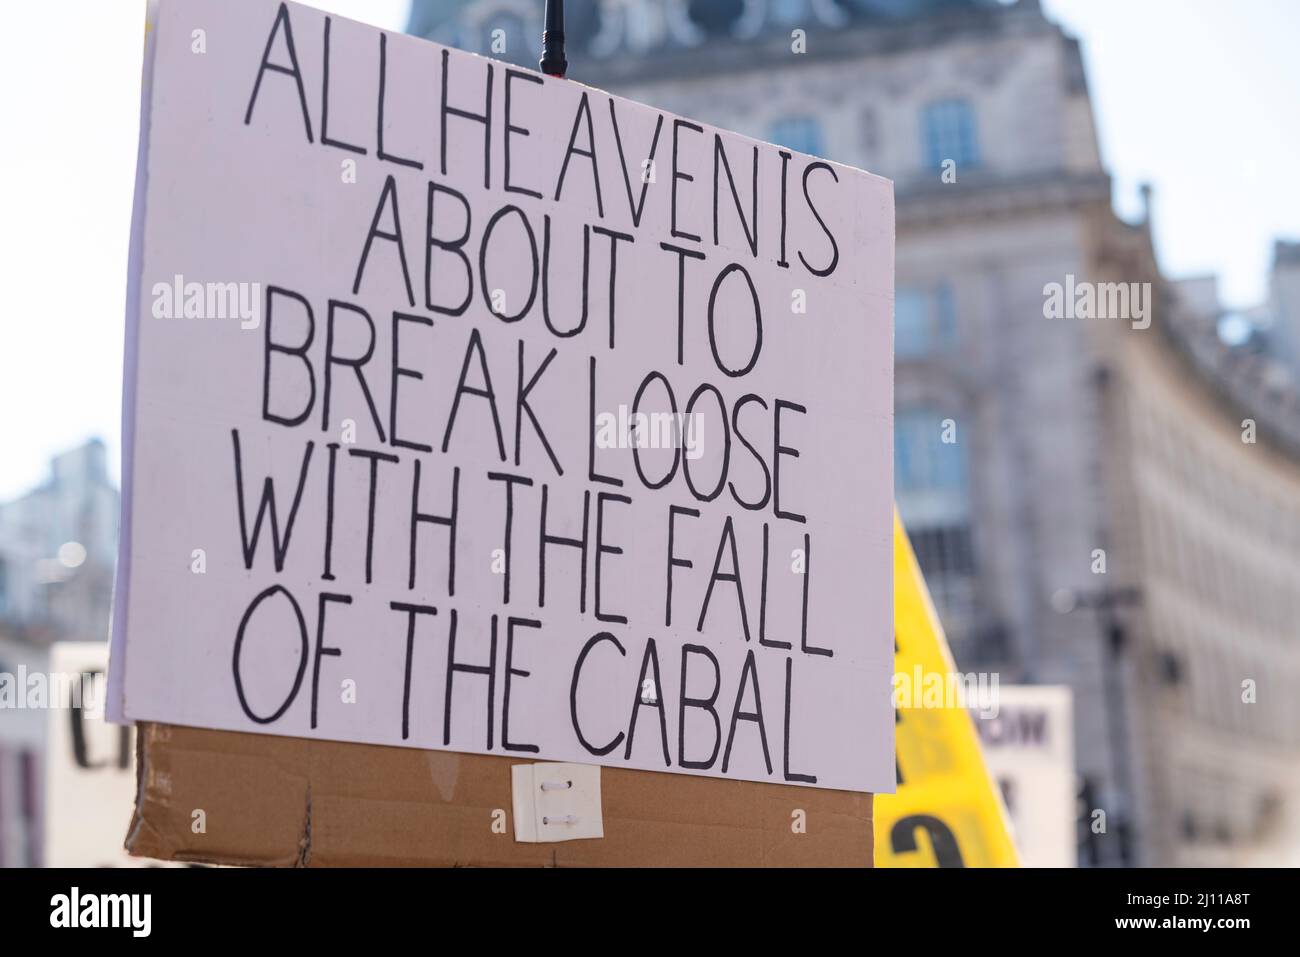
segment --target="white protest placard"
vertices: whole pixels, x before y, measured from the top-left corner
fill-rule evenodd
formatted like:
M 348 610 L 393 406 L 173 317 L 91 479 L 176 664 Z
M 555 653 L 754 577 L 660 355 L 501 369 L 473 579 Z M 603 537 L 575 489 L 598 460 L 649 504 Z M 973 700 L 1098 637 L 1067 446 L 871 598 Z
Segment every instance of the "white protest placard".
M 108 662 L 108 644 L 101 642 L 60 642 L 50 646 L 50 694 L 45 759 L 44 864 L 51 867 L 129 867 L 156 866 L 157 862 L 129 856 L 123 846 L 132 817 L 137 785 L 132 728 L 105 722 L 104 679 Z
M 166 0 L 151 7 L 128 323 L 124 531 L 112 670 L 118 718 L 858 790 L 892 791 L 892 184 L 878 177 L 699 124 L 582 86 L 292 5 L 255 0 Z
M 997 709 L 995 715 L 972 710 L 988 769 L 1001 789 L 1023 866 L 1036 867 L 1074 867 L 1077 862 L 1077 820 L 1073 728 L 1073 695 L 1069 686 L 1001 685 L 996 692 Z

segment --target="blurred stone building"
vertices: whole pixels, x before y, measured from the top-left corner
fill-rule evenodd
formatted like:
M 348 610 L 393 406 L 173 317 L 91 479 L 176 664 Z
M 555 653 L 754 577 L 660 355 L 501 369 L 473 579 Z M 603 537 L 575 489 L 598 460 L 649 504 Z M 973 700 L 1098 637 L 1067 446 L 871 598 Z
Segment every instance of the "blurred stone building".
M 1268 337 L 1271 354 L 1286 367 L 1291 383 L 1300 383 L 1300 242 L 1276 241 L 1274 248 L 1274 256 L 1270 279 L 1270 300 L 1265 308 L 1269 315 Z
M 53 458 L 47 480 L 20 498 L 0 505 L 0 682 L 6 686 L 0 692 L 0 866 L 39 866 L 42 862 L 43 783 L 49 711 L 27 706 L 24 676 L 49 671 L 49 644 L 58 641 L 105 641 L 108 636 L 121 496 L 108 477 L 105 445 L 97 439 Z
M 108 637 L 108 611 L 111 600 L 116 557 L 120 496 L 108 477 L 105 445 L 96 439 L 52 459 L 48 480 L 16 500 L 0 505 L 0 636 L 33 644 L 45 644 L 57 640 L 102 640 Z
M 1293 690 L 1300 678 L 1300 415 L 1293 390 L 1266 377 L 1248 352 L 1227 347 L 1193 293 L 1160 278 L 1147 223 L 1122 223 L 1112 211 L 1110 179 L 1101 162 L 1079 45 L 1045 17 L 1034 0 L 569 0 L 567 31 L 571 77 L 652 105 L 888 176 L 895 181 L 897 205 L 896 376 L 896 496 L 962 669 L 1000 672 L 1002 682 L 1065 683 L 1074 688 L 1081 864 L 1296 864 L 1300 848 L 1300 711 Z M 542 0 L 413 0 L 409 32 L 536 67 Z M 1051 284 L 1150 283 L 1145 320 L 1047 318 L 1047 290 Z

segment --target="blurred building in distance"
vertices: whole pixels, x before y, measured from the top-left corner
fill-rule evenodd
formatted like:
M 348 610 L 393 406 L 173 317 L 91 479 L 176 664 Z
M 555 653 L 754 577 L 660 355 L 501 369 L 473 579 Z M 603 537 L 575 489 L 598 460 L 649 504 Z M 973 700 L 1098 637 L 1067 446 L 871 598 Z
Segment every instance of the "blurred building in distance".
M 42 862 L 45 755 L 50 711 L 26 706 L 30 683 L 19 679 L 40 673 L 42 683 L 48 682 L 49 646 L 58 640 L 103 641 L 107 640 L 117 544 L 120 494 L 108 477 L 105 445 L 97 439 L 53 458 L 48 479 L 25 495 L 0 506 L 0 830 L 0 866 L 39 866 Z
M 5 703 L 0 713 L 0 867 L 34 867 L 43 864 L 42 841 L 43 767 L 47 725 L 47 712 L 18 705 L 17 694 L 26 695 L 25 676 L 30 671 L 44 672 L 48 658 L 45 649 L 14 642 L 0 635 L 0 683 L 5 685 L 0 691 Z
M 105 445 L 96 439 L 52 459 L 48 480 L 14 501 L 0 505 L 0 635 L 35 644 L 47 644 L 55 640 L 106 640 L 108 633 L 108 609 L 111 601 L 117 544 L 120 494 L 108 477 Z
M 1290 242 L 1280 240 L 1275 243 L 1270 286 L 1270 300 L 1265 308 L 1269 314 L 1268 336 L 1270 352 L 1289 371 L 1291 382 L 1300 383 L 1300 241 Z
M 1073 691 L 1080 861 L 1088 865 L 1296 863 L 1300 850 L 1300 714 L 1293 693 L 1300 669 L 1300 407 L 1291 384 L 1267 373 L 1256 349 L 1225 344 L 1212 285 L 1175 285 L 1159 275 L 1147 222 L 1125 224 L 1112 211 L 1110 178 L 1102 165 L 1079 44 L 1047 19 L 1034 0 L 568 0 L 566 30 L 571 76 L 587 84 L 781 145 L 880 173 L 896 182 L 896 497 L 962 669 L 1000 672 L 1003 682 L 1065 684 Z M 543 4 L 531 0 L 413 0 L 408 32 L 536 68 Z M 1273 355 L 1294 356 L 1300 303 L 1295 248 L 1279 246 L 1274 293 Z M 1132 294 L 1126 319 L 1047 318 L 1050 284 Z

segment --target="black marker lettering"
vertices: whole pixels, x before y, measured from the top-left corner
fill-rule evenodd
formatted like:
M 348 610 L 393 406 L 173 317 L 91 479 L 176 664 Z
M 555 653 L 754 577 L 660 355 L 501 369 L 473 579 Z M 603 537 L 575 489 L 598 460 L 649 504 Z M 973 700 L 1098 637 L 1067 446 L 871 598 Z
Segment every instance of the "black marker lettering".
M 321 431 L 329 431 L 330 407 L 333 365 L 340 365 L 352 368 L 359 384 L 380 441 L 386 441 L 384 429 L 374 400 L 365 378 L 362 368 L 373 356 L 376 340 L 375 325 L 368 312 L 358 306 L 332 299 L 328 301 L 326 347 L 324 360 Z M 336 314 L 341 310 L 360 316 L 364 321 L 368 331 L 367 345 L 363 354 L 355 357 L 337 356 L 334 351 Z
M 484 113 L 480 114 L 454 107 L 448 105 L 450 51 L 443 49 L 441 53 L 442 78 L 440 122 L 441 146 L 441 172 L 444 177 L 448 174 L 447 160 L 448 152 L 448 117 L 453 116 L 483 124 L 484 142 L 484 189 L 490 188 L 491 134 L 493 67 L 490 62 L 486 63 L 486 80 Z M 464 59 L 468 62 L 472 62 L 469 57 Z
M 504 106 L 505 122 L 504 145 L 504 191 L 518 193 L 541 199 L 543 193 L 511 184 L 511 134 L 527 137 L 531 132 L 526 128 L 513 125 L 511 121 L 512 92 L 511 85 L 513 80 L 521 80 L 543 86 L 542 78 L 525 72 L 508 68 L 505 73 L 504 86 Z
M 353 296 L 359 294 L 362 278 L 373 241 L 378 238 L 394 242 L 398 253 L 409 304 L 413 309 L 416 305 L 402 235 L 395 178 L 390 174 L 386 179 L 370 226 L 356 272 L 352 289 Z M 391 201 L 392 231 L 381 230 L 379 224 L 385 209 Z
M 700 645 L 684 644 L 682 648 L 680 675 L 678 763 L 680 767 L 694 769 L 710 769 L 716 761 L 721 744 L 721 722 L 715 705 L 721 689 L 721 674 L 717 658 L 708 648 Z M 707 760 L 689 760 L 685 757 L 686 711 L 688 707 L 707 711 L 712 718 L 715 728 L 715 738 L 712 750 Z M 708 698 L 689 697 L 687 693 L 689 668 L 688 662 L 691 655 L 705 657 L 711 662 L 714 674 L 713 689 Z
M 436 607 L 392 601 L 390 605 L 391 610 L 407 612 L 408 618 L 405 649 L 402 712 L 402 739 L 406 741 L 409 737 L 410 693 L 416 620 L 416 614 L 437 615 Z
M 604 213 L 597 158 L 596 158 L 594 133 L 588 94 L 583 92 L 580 98 L 568 144 L 557 182 L 554 199 L 557 203 L 560 199 L 570 159 L 576 155 L 589 158 L 597 207 L 598 216 L 603 219 Z M 576 145 L 579 128 L 585 116 L 588 148 L 582 149 Z
M 314 446 L 314 442 L 308 441 L 305 446 L 299 477 L 282 538 L 280 532 L 273 480 L 268 476 L 264 481 L 262 494 L 250 537 L 247 526 L 240 440 L 238 429 L 232 429 L 231 433 L 234 452 L 234 460 L 241 541 L 246 570 L 252 569 L 263 520 L 268 514 L 271 531 L 274 566 L 277 573 L 282 572 L 294 523 L 305 485 Z
M 570 690 L 570 708 L 572 727 L 581 745 L 591 754 L 601 756 L 610 753 L 620 744 L 624 737 L 624 733 L 620 731 L 608 744 L 598 747 L 591 744 L 584 735 L 578 717 L 577 691 L 582 670 L 588 656 L 597 644 L 606 641 L 611 642 L 617 649 L 620 655 L 626 657 L 626 652 L 622 644 L 610 632 L 601 632 L 592 636 L 584 646 L 575 662 Z
M 299 425 L 307 420 L 314 405 L 316 394 L 316 384 L 313 366 L 306 354 L 314 339 L 314 313 L 308 301 L 298 293 L 268 284 L 266 291 L 265 324 L 263 362 L 263 390 L 262 419 L 291 427 Z M 272 352 L 295 356 L 300 359 L 306 370 L 309 389 L 307 401 L 301 412 L 293 416 L 281 416 L 270 411 Z M 273 341 L 272 335 L 275 313 L 275 296 L 290 298 L 301 304 L 305 312 L 307 323 L 307 331 L 303 341 L 294 347 Z M 281 373 L 275 377 L 275 382 L 284 383 L 286 377 Z
M 318 607 L 318 617 L 313 667 L 310 726 L 313 730 L 317 728 L 321 660 L 323 656 L 339 657 L 343 654 L 340 648 L 324 646 L 324 637 L 327 603 L 352 604 L 352 597 L 345 595 L 323 592 L 319 594 Z
M 268 70 L 293 77 L 297 86 L 297 91 L 308 142 L 313 142 L 312 128 L 306 100 L 305 88 L 298 62 L 287 5 L 281 2 L 265 47 L 244 119 L 245 125 L 249 125 L 264 75 Z M 286 46 L 291 66 L 287 67 L 269 62 L 271 51 L 276 35 L 283 25 Z
M 385 152 L 384 147 L 385 114 L 387 58 L 387 35 L 381 31 L 379 39 L 379 73 L 378 88 L 376 156 L 380 160 L 419 170 L 423 170 L 423 163 Z
M 513 668 L 514 631 L 516 627 L 540 629 L 543 624 L 538 620 L 509 617 L 507 621 L 505 667 L 502 713 L 502 748 L 508 751 L 537 753 L 541 748 L 537 745 L 511 742 L 509 738 L 509 726 L 512 677 L 526 678 L 530 676 L 531 672 Z
M 495 682 L 495 670 L 497 643 L 498 615 L 491 616 L 489 661 L 487 665 L 472 665 L 457 661 L 455 655 L 457 636 L 457 611 L 453 608 L 450 613 L 450 624 L 446 673 L 443 745 L 449 745 L 451 741 L 451 720 L 455 674 L 462 673 L 479 675 L 487 677 L 487 735 L 486 747 L 490 752 L 494 746 Z
M 448 530 L 447 593 L 450 597 L 455 595 L 455 573 L 456 565 L 460 467 L 454 467 L 451 488 L 451 505 L 448 515 L 422 513 L 419 509 L 421 480 L 421 459 L 415 458 L 411 499 L 408 590 L 414 590 L 417 574 L 417 546 L 419 525 L 423 523 L 445 526 Z
M 327 15 L 324 19 L 323 62 L 321 97 L 321 145 L 337 147 L 361 155 L 366 155 L 367 151 L 364 147 L 331 138 L 328 133 L 331 42 L 330 36 L 332 18 Z

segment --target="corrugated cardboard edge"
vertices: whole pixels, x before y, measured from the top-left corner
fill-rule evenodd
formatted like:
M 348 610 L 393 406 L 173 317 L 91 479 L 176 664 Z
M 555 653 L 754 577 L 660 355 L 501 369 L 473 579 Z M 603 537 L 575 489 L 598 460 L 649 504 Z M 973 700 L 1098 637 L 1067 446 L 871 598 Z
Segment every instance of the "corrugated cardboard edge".
M 131 854 L 168 861 L 262 866 L 872 866 L 871 794 L 615 768 L 602 768 L 605 838 L 556 844 L 520 844 L 513 839 L 510 768 L 521 761 L 510 758 L 217 731 L 153 723 L 138 724 L 136 804 L 124 846 Z

